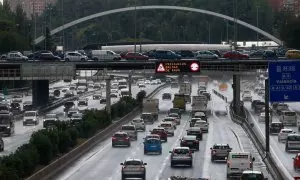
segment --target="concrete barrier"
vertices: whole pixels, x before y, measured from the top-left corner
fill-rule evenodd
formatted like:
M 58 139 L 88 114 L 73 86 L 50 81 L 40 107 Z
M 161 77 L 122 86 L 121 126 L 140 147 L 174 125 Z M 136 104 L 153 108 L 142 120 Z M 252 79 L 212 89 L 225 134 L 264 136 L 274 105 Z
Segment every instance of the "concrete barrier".
M 135 108 L 135 109 L 125 116 L 104 129 L 99 131 L 97 134 L 90 138 L 82 144 L 77 147 L 68 153 L 64 155 L 47 166 L 37 172 L 27 179 L 28 180 L 46 180 L 55 179 L 55 176 L 69 166 L 76 160 L 93 148 L 96 145 L 100 142 L 111 136 L 114 132 L 118 130 L 121 126 L 122 125 L 127 123 L 139 114 L 140 114 L 141 110 L 140 108 Z M 161 86 L 157 87 L 154 91 L 150 93 L 147 97 L 152 97 L 162 89 L 168 86 L 168 84 L 164 84 Z

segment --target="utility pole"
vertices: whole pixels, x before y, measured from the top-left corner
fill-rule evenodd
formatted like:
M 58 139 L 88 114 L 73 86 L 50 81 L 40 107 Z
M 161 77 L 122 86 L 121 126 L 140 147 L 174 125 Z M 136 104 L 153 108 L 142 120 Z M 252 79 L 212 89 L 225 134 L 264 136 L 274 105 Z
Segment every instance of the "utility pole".
M 235 52 L 237 48 L 237 22 L 236 24 L 237 18 L 237 2 L 238 1 L 234 0 L 233 5 L 234 19 L 234 48 Z
M 226 22 L 226 27 L 227 25 L 226 30 L 226 35 L 227 43 L 229 43 L 229 24 L 227 19 Z
M 137 32 L 137 21 L 136 23 L 137 18 L 136 15 L 137 17 L 136 10 L 136 0 L 133 2 L 135 3 L 134 18 L 134 51 L 136 54 L 136 46 Z
M 62 34 L 62 39 L 63 43 L 62 41 L 63 47 L 63 51 L 64 53 L 65 45 L 65 40 L 64 25 L 64 1 L 62 0 L 62 4 L 61 5 L 62 9 L 61 14 L 62 12 L 61 16 L 62 14 L 62 20 L 63 28 L 62 32 L 63 36 Z
M 211 43 L 211 27 L 209 21 L 208 23 L 208 32 L 209 44 Z
M 36 20 L 35 5 L 35 0 L 32 1 L 32 6 L 33 14 L 32 18 L 35 18 L 33 19 L 34 23 L 34 37 L 33 40 L 34 38 L 33 43 L 33 51 L 35 51 L 35 41 L 37 32 L 36 29 Z
M 45 23 L 44 31 L 45 37 L 44 46 L 44 50 L 47 50 L 47 39 L 46 35 L 47 27 L 47 12 L 45 15 L 44 21 L 45 21 L 44 25 Z M 47 6 L 47 0 L 44 1 L 45 5 L 45 9 Z
M 258 4 L 256 7 L 256 15 L 257 25 L 256 25 L 258 29 L 259 27 L 259 8 L 260 8 Z M 259 35 L 257 31 L 257 49 L 259 46 Z

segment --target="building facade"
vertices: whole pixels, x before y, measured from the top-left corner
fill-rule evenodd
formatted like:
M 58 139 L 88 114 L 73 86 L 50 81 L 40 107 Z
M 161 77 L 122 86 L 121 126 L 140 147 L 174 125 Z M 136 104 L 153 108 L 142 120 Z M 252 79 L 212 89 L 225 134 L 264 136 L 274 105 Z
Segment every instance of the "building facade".
M 3 0 L 5 1 L 9 4 L 12 10 L 15 11 L 16 8 L 19 3 L 22 7 L 28 18 L 31 18 L 33 14 L 37 14 L 35 15 L 40 16 L 43 12 L 49 3 L 50 4 L 54 3 L 58 0 Z

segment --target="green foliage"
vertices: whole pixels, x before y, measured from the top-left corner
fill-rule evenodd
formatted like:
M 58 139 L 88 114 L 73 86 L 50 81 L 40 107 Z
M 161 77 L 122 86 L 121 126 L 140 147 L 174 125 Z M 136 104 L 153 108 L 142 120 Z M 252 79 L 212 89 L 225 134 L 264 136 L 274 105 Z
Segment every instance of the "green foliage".
M 28 144 L 25 144 L 21 146 L 13 153 L 8 156 L 0 157 L 0 180 L 10 180 L 25 179 L 33 173 L 38 165 L 48 165 L 57 155 L 59 153 L 63 154 L 68 152 L 73 147 L 77 145 L 77 140 L 80 138 L 88 138 L 96 134 L 100 130 L 110 125 L 111 124 L 111 120 L 105 110 L 90 110 L 85 112 L 82 122 L 73 127 L 69 122 L 63 121 L 57 121 L 54 129 L 43 129 L 33 133 Z M 115 112 L 117 108 L 119 114 L 115 118 L 128 113 L 134 109 L 138 104 L 135 99 L 128 97 L 124 97 L 112 107 Z
M 146 96 L 146 91 L 143 90 L 141 91 L 136 95 L 136 99 L 139 104 L 142 104 L 143 100 Z
M 51 141 L 48 136 L 46 136 L 42 131 L 38 131 L 34 133 L 33 133 L 31 137 L 30 142 L 31 143 L 35 146 L 38 152 L 40 159 L 39 157 L 40 162 L 38 162 L 42 165 L 46 165 L 49 164 L 53 157 L 53 147 Z

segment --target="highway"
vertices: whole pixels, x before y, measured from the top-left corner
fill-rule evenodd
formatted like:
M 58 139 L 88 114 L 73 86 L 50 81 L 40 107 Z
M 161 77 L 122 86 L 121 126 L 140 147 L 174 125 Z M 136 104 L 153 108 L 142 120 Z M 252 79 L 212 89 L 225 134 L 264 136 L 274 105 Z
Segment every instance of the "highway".
M 285 143 L 281 142 L 279 144 L 278 140 L 278 136 L 276 135 L 270 135 L 270 152 L 275 156 L 278 161 L 277 163 L 288 173 L 291 177 L 300 176 L 300 172 L 299 171 L 295 171 L 293 167 L 293 159 L 292 159 L 295 155 L 295 153 L 288 152 L 290 153 L 285 152 Z M 249 102 L 244 102 L 244 107 L 248 110 L 250 115 L 249 119 L 254 125 L 254 126 L 263 137 L 265 138 L 265 123 L 259 122 L 258 119 L 258 115 L 251 108 L 251 103 Z M 263 97 L 258 95 L 258 94 L 253 91 L 256 86 L 256 84 L 258 84 L 255 80 L 243 79 L 241 85 L 241 92 L 244 90 L 251 90 L 252 95 L 252 99 L 254 100 L 258 99 L 259 100 L 264 101 Z M 227 91 L 223 91 L 222 93 L 226 96 L 228 97 L 228 101 L 232 101 L 232 98 L 233 90 L 230 85 Z M 298 111 L 300 106 L 299 103 L 287 103 L 291 108 L 289 109 Z M 275 114 L 277 113 L 273 113 L 272 122 L 279 122 L 279 117 Z M 298 132 L 298 128 L 296 127 L 287 126 L 286 128 L 290 128 L 293 129 L 297 134 Z M 298 123 L 299 121 L 299 115 L 298 117 Z
M 219 180 L 226 179 L 226 163 L 212 163 L 210 159 L 210 147 L 215 143 L 228 143 L 233 149 L 233 151 L 251 151 L 256 159 L 254 165 L 254 169 L 262 170 L 266 175 L 267 173 L 261 160 L 254 146 L 240 126 L 232 122 L 229 116 L 216 115 L 215 111 L 227 111 L 227 104 L 223 100 L 212 94 L 212 100 L 209 104 L 208 108 L 212 110 L 212 114 L 209 118 L 210 125 L 208 134 L 204 134 L 204 138 L 200 143 L 200 151 L 194 153 L 194 164 L 193 168 L 181 168 L 183 167 L 173 168 L 170 167 L 170 156 L 169 152 L 174 147 L 179 146 L 179 140 L 185 133 L 190 118 L 187 113 L 182 115 L 181 124 L 176 130 L 174 137 L 168 137 L 168 142 L 163 144 L 163 151 L 161 155 L 143 155 L 143 137 L 154 127 L 158 125 L 162 118 L 166 116 L 167 111 L 172 107 L 172 101 L 165 101 L 161 100 L 162 94 L 166 92 L 174 93 L 179 91 L 177 88 L 172 89 L 169 87 L 160 91 L 154 98 L 160 98 L 159 110 L 160 108 L 159 120 L 152 125 L 147 125 L 145 132 L 138 132 L 138 141 L 133 141 L 130 148 L 112 148 L 111 143 L 111 137 L 100 143 L 66 170 L 57 176 L 56 179 L 65 180 L 79 180 L 84 179 L 88 180 L 97 179 L 100 177 L 104 180 L 113 180 L 121 178 L 121 168 L 120 163 L 124 161 L 127 158 L 139 158 L 146 162 L 147 179 L 156 180 L 165 180 L 171 176 L 205 177 L 214 180 Z M 197 83 L 193 83 L 193 95 L 196 95 Z M 211 84 L 207 87 L 209 92 L 215 86 Z M 186 110 L 191 110 L 190 104 L 188 105 Z
M 36 126 L 23 126 L 23 120 L 22 118 L 16 119 L 15 124 L 15 133 L 10 137 L 5 137 L 3 138 L 5 147 L 3 152 L 0 152 L 0 156 L 7 155 L 14 151 L 21 145 L 29 141 L 30 137 L 33 132 L 43 128 L 43 116 L 39 116 L 40 123 Z M 93 101 L 92 96 L 87 96 L 88 100 L 88 108 L 92 108 L 103 109 L 105 106 L 105 104 L 100 104 L 99 100 L 94 100 Z M 55 113 L 59 114 L 61 119 L 66 119 L 66 117 L 64 113 L 63 112 L 63 106 L 61 106 L 49 112 L 50 113 Z M 147 88 L 142 90 L 144 90 L 148 93 L 152 92 L 155 88 L 159 86 L 160 85 L 147 85 Z M 138 92 L 143 89 L 138 88 L 136 85 L 132 85 L 132 93 L 134 98 Z M 112 98 L 112 103 L 113 103 L 117 102 L 120 98 Z M 102 95 L 105 97 L 105 90 Z M 77 105 L 77 102 L 74 103 Z M 88 89 L 91 90 L 93 89 Z

